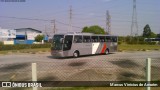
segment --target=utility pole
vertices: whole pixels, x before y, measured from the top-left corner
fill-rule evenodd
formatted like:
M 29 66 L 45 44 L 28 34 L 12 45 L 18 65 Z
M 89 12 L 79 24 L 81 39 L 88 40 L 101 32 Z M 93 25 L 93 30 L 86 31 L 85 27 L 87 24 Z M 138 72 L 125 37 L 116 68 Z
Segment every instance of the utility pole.
M 48 36 L 46 24 L 45 27 L 45 34 Z
M 53 34 L 57 33 L 56 32 L 56 26 L 55 21 L 56 23 L 55 19 L 50 22 L 53 23 Z
M 108 10 L 106 12 L 106 33 L 107 31 L 110 36 L 111 33 L 111 17 Z
M 71 32 L 72 30 L 72 6 L 70 6 L 69 15 L 69 28 L 68 32 Z

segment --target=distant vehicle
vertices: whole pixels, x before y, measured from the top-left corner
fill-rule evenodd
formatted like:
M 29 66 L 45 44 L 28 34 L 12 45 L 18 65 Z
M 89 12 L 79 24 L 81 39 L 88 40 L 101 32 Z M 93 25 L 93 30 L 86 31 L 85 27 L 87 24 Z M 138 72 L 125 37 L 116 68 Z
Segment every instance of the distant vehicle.
M 156 43 L 160 42 L 160 38 L 145 38 L 144 41 L 147 42 L 156 42 Z
M 53 40 L 51 50 L 51 55 L 55 57 L 67 57 L 69 56 L 78 57 L 82 55 L 86 55 L 99 54 L 110 54 L 108 53 L 113 52 L 117 51 L 118 42 L 117 44 L 118 39 L 117 36 L 108 35 L 104 35 L 87 33 L 68 33 L 66 34 L 56 34 L 53 36 Z

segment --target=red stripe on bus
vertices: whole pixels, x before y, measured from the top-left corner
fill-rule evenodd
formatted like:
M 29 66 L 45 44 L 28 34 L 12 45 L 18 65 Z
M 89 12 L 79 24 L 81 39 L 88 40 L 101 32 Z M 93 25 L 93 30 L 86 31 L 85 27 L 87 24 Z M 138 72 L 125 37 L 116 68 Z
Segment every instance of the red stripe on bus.
M 101 53 L 104 53 L 107 47 L 106 43 L 104 43 Z

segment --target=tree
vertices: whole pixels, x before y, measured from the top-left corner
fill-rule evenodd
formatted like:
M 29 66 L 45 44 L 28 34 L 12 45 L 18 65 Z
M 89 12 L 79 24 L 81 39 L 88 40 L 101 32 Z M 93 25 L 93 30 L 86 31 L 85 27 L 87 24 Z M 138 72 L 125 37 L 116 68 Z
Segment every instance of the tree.
M 44 39 L 44 35 L 38 35 L 35 37 L 35 41 L 40 42 Z
M 157 38 L 160 38 L 160 32 L 158 35 L 157 33 Z
M 158 35 L 153 32 L 151 32 L 151 36 L 150 34 L 149 38 L 156 38 L 157 36 Z
M 84 27 L 82 32 L 88 32 L 88 27 L 86 27 L 88 26 Z
M 158 36 L 153 32 L 152 32 L 149 25 L 148 24 L 144 27 L 143 36 L 143 37 L 148 38 L 156 38 Z
M 151 34 L 151 30 L 149 25 L 148 24 L 144 27 L 143 36 L 144 37 L 149 38 Z
M 97 34 L 105 34 L 105 33 L 104 29 L 97 25 L 93 25 L 95 26 L 85 27 L 83 28 L 82 32 L 92 33 Z

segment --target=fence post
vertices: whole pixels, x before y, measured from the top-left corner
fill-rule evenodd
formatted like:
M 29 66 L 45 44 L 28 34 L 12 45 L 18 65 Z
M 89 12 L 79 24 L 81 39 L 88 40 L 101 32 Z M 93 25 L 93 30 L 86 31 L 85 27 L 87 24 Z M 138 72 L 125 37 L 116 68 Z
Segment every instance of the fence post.
M 151 79 L 151 58 L 147 58 L 146 61 L 146 80 L 148 84 L 150 83 Z M 149 86 L 148 87 L 147 85 L 146 90 L 151 90 Z
M 37 80 L 37 67 L 36 63 L 32 63 L 32 81 L 36 82 Z M 33 90 L 37 90 L 37 87 L 33 87 Z

